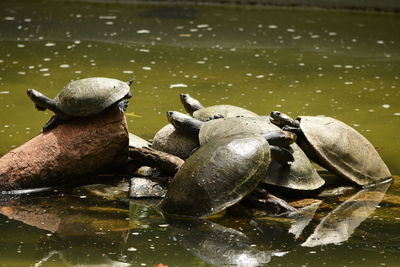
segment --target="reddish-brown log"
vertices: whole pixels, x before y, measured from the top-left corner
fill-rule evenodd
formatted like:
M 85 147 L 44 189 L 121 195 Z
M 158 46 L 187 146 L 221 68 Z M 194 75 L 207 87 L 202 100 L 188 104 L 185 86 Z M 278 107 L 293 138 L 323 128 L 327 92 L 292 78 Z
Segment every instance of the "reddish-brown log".
M 38 135 L 0 158 L 0 190 L 6 190 L 70 184 L 75 184 L 78 176 L 81 183 L 84 176 L 117 168 L 126 162 L 128 158 L 128 132 L 124 115 L 109 109 L 97 115 L 71 120 L 62 124 L 47 132 Z

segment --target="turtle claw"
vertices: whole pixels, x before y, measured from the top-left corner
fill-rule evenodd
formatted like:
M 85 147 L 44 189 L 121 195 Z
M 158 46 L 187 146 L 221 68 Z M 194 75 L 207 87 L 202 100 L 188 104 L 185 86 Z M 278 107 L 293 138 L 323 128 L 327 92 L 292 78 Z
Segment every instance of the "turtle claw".
M 117 109 L 120 113 L 124 113 L 127 109 L 128 107 L 129 101 L 125 100 L 121 101 L 117 104 Z

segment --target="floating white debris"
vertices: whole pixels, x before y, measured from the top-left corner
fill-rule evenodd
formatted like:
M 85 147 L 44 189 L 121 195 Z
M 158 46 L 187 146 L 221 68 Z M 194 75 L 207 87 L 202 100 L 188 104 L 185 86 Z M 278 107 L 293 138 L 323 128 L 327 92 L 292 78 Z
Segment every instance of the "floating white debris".
M 24 48 L 25 46 L 25 44 L 17 44 L 17 47 L 20 48 Z
M 131 74 L 134 72 L 130 70 L 123 70 L 123 73 L 126 74 Z
M 198 27 L 196 28 L 206 28 L 210 26 L 207 24 L 200 24 L 196 26 Z
M 276 29 L 279 27 L 276 25 L 268 25 L 268 28 L 271 29 Z
M 386 109 L 391 107 L 390 106 L 389 104 L 388 104 L 383 104 L 382 107 Z
M 38 71 L 43 72 L 45 72 L 49 70 L 48 68 L 42 68 Z
M 130 247 L 126 250 L 131 251 L 137 251 L 137 248 L 131 247 Z
M 185 84 L 181 83 L 177 84 L 172 84 L 171 83 L 170 88 L 182 88 L 189 87 Z
M 54 43 L 49 43 L 51 42 L 45 44 L 46 47 L 51 47 L 57 45 Z
M 106 21 L 105 24 L 108 25 L 112 25 L 115 23 L 112 21 Z
M 68 64 L 62 64 L 58 67 L 63 68 L 68 68 L 71 66 Z
M 43 61 L 51 61 L 51 58 L 44 58 Z
M 103 16 L 99 16 L 99 19 L 103 19 L 108 20 L 116 19 L 118 17 L 110 15 L 105 15 Z
M 384 41 L 382 40 L 377 40 L 376 43 L 378 44 L 382 44 L 380 45 L 384 44 Z
M 9 94 L 11 92 L 9 91 L 0 91 L 0 94 Z
M 160 224 L 159 227 L 168 227 L 170 225 L 168 224 Z
M 200 64 L 205 64 L 207 62 L 203 61 L 198 61 L 195 63 Z
M 12 21 L 16 18 L 15 17 L 7 16 L 9 17 L 4 17 L 4 20 L 11 21 Z
M 257 75 L 256 78 L 264 78 L 266 76 L 262 75 Z
M 78 197 L 82 199 L 87 198 L 87 196 L 86 195 L 82 195 Z
M 353 82 L 347 81 L 348 82 L 344 82 L 344 84 L 349 85 L 353 84 Z
M 148 53 L 151 51 L 148 49 L 139 49 L 140 52 Z
M 141 34 L 149 34 L 150 32 L 151 31 L 146 29 L 143 29 L 136 31 L 136 33 Z
M 21 72 L 17 72 L 17 74 L 21 75 L 25 75 L 26 73 L 27 72 L 19 71 Z
M 400 112 L 397 112 L 392 115 L 396 116 L 400 116 Z
M 151 70 L 151 67 L 145 67 L 147 66 L 141 68 L 144 70 Z

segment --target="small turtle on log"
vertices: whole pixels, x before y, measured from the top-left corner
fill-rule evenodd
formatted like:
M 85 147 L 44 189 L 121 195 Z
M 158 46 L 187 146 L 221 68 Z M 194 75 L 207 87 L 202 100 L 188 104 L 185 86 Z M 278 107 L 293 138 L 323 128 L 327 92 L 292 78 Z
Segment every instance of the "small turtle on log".
M 115 79 L 100 77 L 94 77 L 73 81 L 66 85 L 58 94 L 54 99 L 49 98 L 41 93 L 33 89 L 28 89 L 27 94 L 35 104 L 36 108 L 41 111 L 48 109 L 56 113 L 43 128 L 43 133 L 55 127 L 59 124 L 74 117 L 83 117 L 97 114 L 115 104 L 115 109 L 122 113 L 128 108 L 128 99 L 132 97 L 130 90 L 130 85 L 134 82 L 134 78 L 127 82 L 123 82 Z

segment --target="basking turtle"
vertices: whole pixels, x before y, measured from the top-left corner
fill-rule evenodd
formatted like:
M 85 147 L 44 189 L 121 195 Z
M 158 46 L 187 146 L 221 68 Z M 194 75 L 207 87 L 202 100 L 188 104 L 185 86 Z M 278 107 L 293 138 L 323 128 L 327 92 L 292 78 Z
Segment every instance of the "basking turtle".
M 211 140 L 217 139 L 229 135 L 247 133 L 259 134 L 271 138 L 283 135 L 287 136 L 286 140 L 295 140 L 296 137 L 291 135 L 284 131 L 279 133 L 279 128 L 263 117 L 235 117 L 211 120 L 206 122 L 199 121 L 185 114 L 170 110 L 167 114 L 168 121 L 176 128 L 176 131 L 182 135 L 187 135 L 199 140 L 200 145 L 204 145 Z M 273 148 L 273 160 L 270 165 L 268 172 L 263 181 L 263 183 L 276 185 L 298 190 L 314 190 L 321 187 L 325 182 L 318 174 L 307 157 L 297 144 L 287 144 L 292 151 L 292 155 L 294 159 L 291 164 L 285 164 L 286 157 L 279 159 L 284 153 L 280 152 L 274 153 L 276 148 Z M 278 147 L 277 150 L 283 150 Z
M 201 146 L 209 142 L 210 140 L 219 139 L 228 135 L 233 135 L 247 133 L 262 135 L 269 140 L 279 145 L 272 148 L 273 152 L 273 156 L 276 156 L 278 161 L 281 157 L 283 162 L 293 161 L 292 151 L 289 152 L 286 147 L 295 141 L 296 136 L 290 132 L 284 131 L 276 127 L 267 120 L 260 117 L 237 117 L 213 119 L 205 122 L 194 118 L 188 115 L 175 111 L 167 111 L 167 120 L 173 125 L 178 133 L 199 141 L 200 146 Z M 267 124 L 275 128 L 273 129 L 267 126 Z
M 173 178 L 165 197 L 161 202 L 160 207 L 164 213 L 183 216 L 198 217 L 203 217 L 217 213 L 228 207 L 233 205 L 255 189 L 260 181 L 265 177 L 271 159 L 270 146 L 266 138 L 260 135 L 249 133 L 242 133 L 213 139 L 206 144 L 202 146 L 189 157 Z
M 295 132 L 298 137 L 297 142 L 310 159 L 337 175 L 357 184 L 362 186 L 375 183 L 391 177 L 390 172 L 372 144 L 363 136 L 354 129 L 346 124 L 330 117 L 314 116 L 303 116 L 293 119 L 286 115 L 278 111 L 271 112 L 271 122 L 285 129 Z
M 128 103 L 128 99 L 132 97 L 130 90 L 130 85 L 134 82 L 134 78 L 127 82 L 123 82 L 116 79 L 98 77 L 94 77 L 73 81 L 66 85 L 57 95 L 53 100 L 33 89 L 28 89 L 27 94 L 35 104 L 36 108 L 41 111 L 48 109 L 56 113 L 43 128 L 43 132 L 50 130 L 59 124 L 74 117 L 80 117 L 93 115 L 98 113 L 115 104 L 115 109 L 122 113 L 127 109 Z
M 243 108 L 237 106 L 229 105 L 216 105 L 205 107 L 196 99 L 192 97 L 188 94 L 180 94 L 180 98 L 185 110 L 195 118 L 202 121 L 205 121 L 215 116 L 221 116 L 225 118 L 232 117 L 240 116 L 249 117 L 257 117 L 258 114 Z

